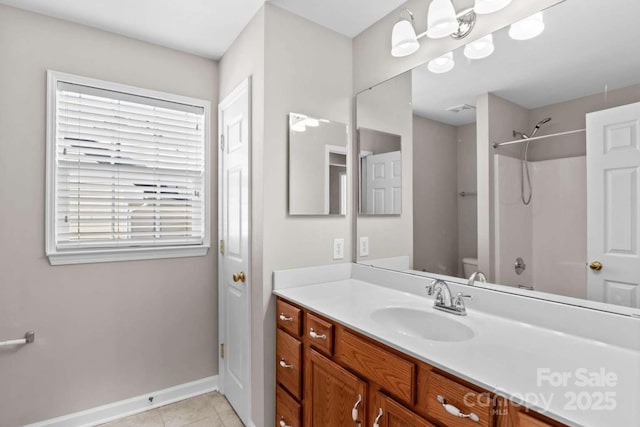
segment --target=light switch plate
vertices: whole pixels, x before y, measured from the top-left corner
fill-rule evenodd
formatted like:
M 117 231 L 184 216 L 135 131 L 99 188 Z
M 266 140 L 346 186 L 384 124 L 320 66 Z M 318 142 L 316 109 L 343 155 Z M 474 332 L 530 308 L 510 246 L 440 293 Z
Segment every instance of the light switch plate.
M 369 241 L 368 237 L 360 237 L 359 242 L 359 256 L 361 257 L 365 257 L 369 256 Z
M 336 238 L 334 239 L 333 248 L 333 259 L 337 260 L 338 259 L 344 259 L 344 238 Z

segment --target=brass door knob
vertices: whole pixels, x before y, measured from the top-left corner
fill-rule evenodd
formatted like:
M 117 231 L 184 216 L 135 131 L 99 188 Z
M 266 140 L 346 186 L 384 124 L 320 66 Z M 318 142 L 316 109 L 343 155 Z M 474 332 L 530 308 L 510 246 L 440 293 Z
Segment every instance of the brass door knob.
M 603 266 L 601 262 L 597 261 L 594 261 L 590 263 L 589 268 L 595 271 L 599 271 L 602 270 Z
M 244 283 L 245 283 L 246 279 L 244 272 L 239 272 L 241 273 L 237 273 L 233 274 L 233 281 L 236 282 L 240 281 Z

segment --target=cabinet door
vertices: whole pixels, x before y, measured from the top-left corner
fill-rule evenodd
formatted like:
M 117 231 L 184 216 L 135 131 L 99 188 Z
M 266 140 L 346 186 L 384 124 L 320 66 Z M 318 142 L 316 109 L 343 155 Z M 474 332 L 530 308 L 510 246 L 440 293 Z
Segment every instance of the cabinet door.
M 366 414 L 366 394 L 367 384 L 338 365 L 313 350 L 309 349 L 306 353 L 307 357 L 305 365 L 305 427 L 358 427 L 364 424 L 364 414 Z M 356 414 L 356 421 L 352 418 Z
M 378 405 L 375 412 L 376 417 L 373 424 L 374 427 L 435 427 L 430 423 L 428 422 L 382 393 L 378 392 L 376 398 Z

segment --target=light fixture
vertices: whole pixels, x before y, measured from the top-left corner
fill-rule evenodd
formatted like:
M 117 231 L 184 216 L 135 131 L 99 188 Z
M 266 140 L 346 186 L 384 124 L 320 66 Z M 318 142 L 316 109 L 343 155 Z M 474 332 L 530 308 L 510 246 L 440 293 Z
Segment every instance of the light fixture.
M 420 45 L 417 39 L 416 33 L 412 23 L 413 19 L 413 15 L 409 9 L 404 9 L 400 12 L 401 18 L 394 26 L 392 32 L 392 43 L 391 54 L 395 57 L 402 57 L 407 56 L 417 51 Z M 410 19 L 402 18 L 402 13 L 406 11 Z
M 542 12 L 539 12 L 526 18 L 511 25 L 509 31 L 509 36 L 515 40 L 527 40 L 535 37 L 541 34 L 544 30 L 545 26 Z
M 455 10 L 451 0 L 433 0 L 430 4 L 428 9 L 427 30 L 426 34 L 430 38 L 435 39 L 447 37 L 454 33 L 458 30 L 458 23 Z
M 437 74 L 445 73 L 453 69 L 455 64 L 453 57 L 453 52 L 449 52 L 445 54 L 430 61 L 427 66 L 430 71 Z
M 474 11 L 478 14 L 488 14 L 496 12 L 504 8 L 510 4 L 512 0 L 475 0 Z
M 305 126 L 312 127 L 318 127 L 319 125 L 319 121 L 320 120 L 308 117 L 305 120 Z
M 489 56 L 493 53 L 495 48 L 493 42 L 493 37 L 491 33 L 487 35 L 466 45 L 464 49 L 464 54 L 467 58 L 472 59 L 480 59 L 485 58 Z

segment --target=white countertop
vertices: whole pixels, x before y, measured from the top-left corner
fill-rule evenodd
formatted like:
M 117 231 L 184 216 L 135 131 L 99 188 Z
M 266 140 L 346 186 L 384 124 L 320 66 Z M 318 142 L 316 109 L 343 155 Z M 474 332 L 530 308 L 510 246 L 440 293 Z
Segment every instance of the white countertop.
M 337 322 L 389 346 L 486 389 L 513 400 L 559 421 L 573 426 L 614 427 L 640 426 L 640 352 L 474 310 L 472 301 L 467 303 L 468 316 L 458 316 L 433 310 L 433 299 L 351 278 L 351 279 L 274 290 L 275 294 Z M 403 335 L 374 321 L 371 317 L 372 311 L 390 307 L 404 307 L 428 311 L 463 323 L 474 331 L 474 337 L 466 341 L 452 342 L 433 341 Z M 603 373 L 616 376 L 615 385 L 582 385 L 578 382 L 586 374 L 595 375 Z M 554 386 L 548 381 L 539 382 L 539 368 L 551 373 L 568 373 L 566 386 Z M 614 405 L 616 409 L 605 409 Z

